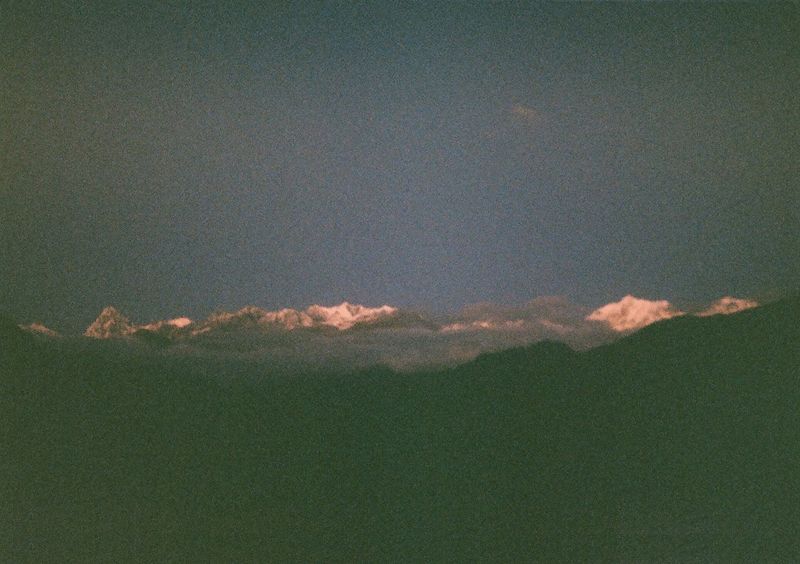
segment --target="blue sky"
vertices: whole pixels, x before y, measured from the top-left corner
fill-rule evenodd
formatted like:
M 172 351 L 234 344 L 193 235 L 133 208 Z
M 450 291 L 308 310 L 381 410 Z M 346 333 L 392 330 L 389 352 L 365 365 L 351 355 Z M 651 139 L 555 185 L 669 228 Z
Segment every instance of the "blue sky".
M 797 148 L 800 144 L 800 15 L 796 4 L 734 5 L 455 3 L 387 5 L 383 3 L 227 6 L 105 3 L 95 6 L 6 7 L 0 19 L 0 307 L 24 322 L 37 320 L 63 330 L 84 328 L 104 305 L 113 304 L 140 321 L 182 315 L 200 318 L 216 308 L 234 309 L 250 303 L 269 308 L 345 301 L 447 311 L 475 302 L 522 303 L 541 295 L 561 295 L 592 308 L 627 294 L 678 301 L 707 301 L 725 294 L 751 295 L 797 288 L 800 235 Z

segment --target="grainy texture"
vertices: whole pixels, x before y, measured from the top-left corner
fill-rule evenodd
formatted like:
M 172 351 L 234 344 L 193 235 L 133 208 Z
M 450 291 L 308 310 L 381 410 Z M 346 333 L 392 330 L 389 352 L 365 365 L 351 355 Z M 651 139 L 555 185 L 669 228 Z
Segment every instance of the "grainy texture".
M 139 344 L 89 341 L 67 342 L 27 334 L 4 322 L 0 341 L 0 559 L 6 561 L 544 561 L 794 561 L 800 556 L 796 478 L 800 454 L 800 328 L 800 303 L 795 298 L 733 315 L 665 320 L 613 344 L 579 354 L 556 342 L 485 355 L 454 370 L 400 375 L 379 369 L 352 374 L 280 374 L 265 365 L 232 360 L 217 362 L 170 358 Z

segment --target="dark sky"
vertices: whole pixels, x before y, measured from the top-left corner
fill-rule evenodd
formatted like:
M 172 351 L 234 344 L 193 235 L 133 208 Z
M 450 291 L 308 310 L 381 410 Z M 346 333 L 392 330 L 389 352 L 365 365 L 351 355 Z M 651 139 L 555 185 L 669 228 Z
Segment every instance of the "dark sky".
M 255 305 L 270 308 L 348 301 L 446 311 L 479 301 L 518 303 L 543 295 L 562 295 L 592 307 L 631 293 L 645 297 L 701 301 L 727 294 L 750 295 L 797 287 L 800 250 L 800 5 L 527 4 L 501 3 L 408 4 L 390 9 L 385 2 L 243 7 L 242 3 L 201 3 L 177 6 L 160 2 L 134 7 L 104 2 L 31 8 L 23 1 L 0 5 L 0 307 L 25 323 L 36 320 L 61 330 L 81 330 L 109 303 L 139 321 Z

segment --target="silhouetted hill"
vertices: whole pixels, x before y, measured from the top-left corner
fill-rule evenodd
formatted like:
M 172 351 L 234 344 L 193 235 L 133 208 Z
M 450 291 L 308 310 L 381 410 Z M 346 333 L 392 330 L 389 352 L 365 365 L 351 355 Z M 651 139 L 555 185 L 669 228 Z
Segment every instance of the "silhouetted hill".
M 181 355 L 131 342 L 22 340 L 8 323 L 1 325 L 0 346 L 15 353 L 0 355 L 0 507 L 6 523 L 0 528 L 0 558 L 5 561 L 294 560 L 397 561 L 793 561 L 799 558 L 797 469 L 800 464 L 800 301 L 791 299 L 728 316 L 674 318 L 653 325 L 613 344 L 580 353 L 556 342 L 488 354 L 456 369 L 400 375 L 382 367 L 353 374 L 278 372 L 254 360 Z
M 0 314 L 0 359 L 5 358 L 11 358 L 24 353 L 30 349 L 34 341 L 34 336 L 20 328 L 16 322 L 9 316 L 5 314 Z
M 0 338 L 4 340 L 9 339 L 16 339 L 21 338 L 25 333 L 11 317 L 5 314 L 0 314 Z
M 530 366 L 541 367 L 542 365 L 551 366 L 570 361 L 576 357 L 576 353 L 566 344 L 552 341 L 543 341 L 522 347 L 517 347 L 497 352 L 479 354 L 472 364 L 479 368 L 490 368 L 521 367 Z

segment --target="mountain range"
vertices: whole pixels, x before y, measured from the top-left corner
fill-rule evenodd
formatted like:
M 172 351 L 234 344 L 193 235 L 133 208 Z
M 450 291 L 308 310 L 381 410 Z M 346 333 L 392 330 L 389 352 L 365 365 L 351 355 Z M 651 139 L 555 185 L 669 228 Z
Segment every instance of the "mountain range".
M 472 359 L 480 354 L 547 340 L 559 340 L 578 350 L 587 350 L 610 342 L 657 321 L 686 315 L 701 316 L 733 313 L 757 306 L 756 301 L 725 297 L 707 306 L 692 307 L 682 311 L 665 300 L 649 300 L 629 295 L 594 310 L 574 304 L 561 297 L 540 297 L 520 306 L 502 306 L 488 302 L 469 306 L 457 314 L 432 316 L 387 305 L 372 307 L 345 302 L 334 306 L 312 305 L 302 310 L 290 308 L 270 310 L 250 305 L 231 312 L 219 310 L 200 320 L 181 317 L 138 324 L 112 306 L 106 307 L 82 335 L 93 340 L 126 342 L 131 346 L 144 345 L 181 354 L 219 354 L 256 356 L 281 366 L 364 368 L 378 364 L 405 371 L 456 365 Z M 59 335 L 38 322 L 19 327 L 38 338 L 76 338 L 67 334 Z
M 235 312 L 218 311 L 201 321 L 195 322 L 185 317 L 142 324 L 134 324 L 125 316 L 112 306 L 105 307 L 98 317 L 85 331 L 84 336 L 102 339 L 132 336 L 143 330 L 178 337 L 188 337 L 219 332 L 246 331 L 274 331 L 319 330 L 329 329 L 342 331 L 367 327 L 421 326 L 430 327 L 431 323 L 424 320 L 421 316 L 386 305 L 374 308 L 344 302 L 336 306 L 329 307 L 313 305 L 304 310 L 287 308 L 277 311 L 270 311 L 254 306 L 247 306 Z
M 220 332 L 252 331 L 261 332 L 334 329 L 340 331 L 355 329 L 417 328 L 450 333 L 469 331 L 504 331 L 527 330 L 532 322 L 558 333 L 567 333 L 574 330 L 576 321 L 598 322 L 617 332 L 623 333 L 638 329 L 656 321 L 686 314 L 665 300 L 652 301 L 628 295 L 617 302 L 607 304 L 588 313 L 581 313 L 582 308 L 572 305 L 560 298 L 537 298 L 521 308 L 504 308 L 490 304 L 478 304 L 467 308 L 460 314 L 443 318 L 436 322 L 418 313 L 387 305 L 372 307 L 345 302 L 334 306 L 311 305 L 304 310 L 289 308 L 273 311 L 254 306 L 246 306 L 234 312 L 216 311 L 203 320 L 195 321 L 187 317 L 161 320 L 144 324 L 135 324 L 113 306 L 105 307 L 96 319 L 84 332 L 85 336 L 100 339 L 121 338 L 149 332 L 176 338 L 184 338 Z M 756 301 L 726 296 L 704 307 L 695 309 L 690 314 L 700 316 L 733 313 L 760 305 Z M 29 332 L 52 336 L 58 334 L 44 325 L 36 322 L 21 327 Z

